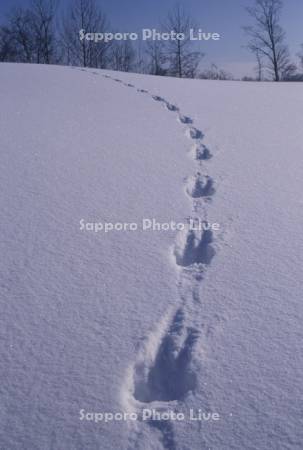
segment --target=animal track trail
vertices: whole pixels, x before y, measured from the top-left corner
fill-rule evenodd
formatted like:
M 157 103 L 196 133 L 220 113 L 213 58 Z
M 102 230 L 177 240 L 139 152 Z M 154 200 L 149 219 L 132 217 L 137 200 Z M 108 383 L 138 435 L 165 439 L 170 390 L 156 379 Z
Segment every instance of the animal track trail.
M 212 320 L 208 318 L 206 326 L 193 326 L 195 316 L 200 314 L 201 302 L 199 294 L 199 286 L 206 270 L 215 255 L 213 244 L 214 238 L 211 230 L 192 227 L 188 225 L 177 234 L 173 249 L 174 264 L 180 269 L 178 286 L 179 292 L 179 306 L 173 316 L 161 322 L 141 347 L 133 363 L 128 370 L 121 392 L 121 401 L 127 410 L 141 412 L 145 408 L 151 407 L 157 410 L 168 411 L 184 401 L 190 392 L 194 393 L 197 387 L 198 377 L 194 363 L 194 352 L 198 339 L 203 340 L 203 349 L 207 348 L 207 340 L 213 331 L 210 327 Z M 178 106 L 171 103 L 161 96 L 151 94 L 148 90 L 140 88 L 116 78 L 103 74 L 103 78 L 109 78 L 130 88 L 136 88 L 137 93 L 146 94 L 164 107 L 167 111 L 176 113 L 178 122 L 182 125 L 186 136 L 193 142 L 189 153 L 199 166 L 213 156 L 210 151 L 203 143 L 204 135 L 202 131 L 193 126 L 194 121 L 191 117 L 182 114 Z M 197 216 L 193 221 L 201 217 L 201 212 L 205 213 L 205 205 L 211 198 L 215 192 L 213 179 L 209 175 L 198 172 L 186 178 L 185 191 L 192 202 L 192 208 Z M 150 420 L 146 423 L 160 434 L 159 445 L 156 449 L 176 450 L 173 423 L 169 421 L 157 420 Z M 145 446 L 144 442 L 146 430 L 141 422 L 132 426 L 133 440 L 129 434 L 130 450 L 136 449 L 141 443 Z M 188 317 L 192 325 L 188 326 Z

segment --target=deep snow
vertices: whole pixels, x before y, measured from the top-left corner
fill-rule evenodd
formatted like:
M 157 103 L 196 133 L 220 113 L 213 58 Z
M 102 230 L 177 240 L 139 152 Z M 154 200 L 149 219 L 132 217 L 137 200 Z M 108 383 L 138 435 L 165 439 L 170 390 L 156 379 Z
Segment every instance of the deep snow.
M 1 399 L 1 449 L 103 450 L 124 449 L 194 450 L 207 449 L 301 449 L 303 445 L 302 418 L 302 327 L 303 311 L 301 289 L 303 260 L 302 213 L 303 94 L 300 84 L 244 83 L 185 80 L 73 68 L 0 64 L 1 231 Z M 221 224 L 218 231 L 188 229 L 163 231 L 100 231 L 81 230 L 80 222 L 142 223 L 143 218 L 154 218 L 159 222 L 185 222 L 188 218 Z M 153 408 L 158 412 L 184 412 L 185 421 L 128 421 L 95 423 L 80 419 L 81 408 L 87 412 L 123 411 L 141 414 L 144 408 Z M 219 420 L 195 421 L 187 418 L 191 409 L 219 415 Z

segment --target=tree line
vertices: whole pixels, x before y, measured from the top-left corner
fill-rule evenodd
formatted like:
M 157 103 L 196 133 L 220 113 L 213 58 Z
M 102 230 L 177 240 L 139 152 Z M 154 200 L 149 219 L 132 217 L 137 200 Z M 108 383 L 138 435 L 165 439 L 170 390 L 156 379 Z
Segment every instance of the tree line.
M 164 41 L 156 40 L 135 43 L 129 40 L 97 42 L 79 39 L 79 31 L 84 30 L 88 33 L 99 33 L 116 32 L 97 0 L 73 0 L 63 9 L 59 4 L 59 0 L 31 0 L 29 7 L 12 7 L 3 23 L 0 23 L 0 61 L 46 64 L 59 64 L 134 72 L 190 78 L 215 79 L 220 80 L 233 79 L 232 75 L 212 64 L 209 68 L 201 71 L 200 63 L 204 55 L 189 38 L 189 29 L 198 27 L 186 9 L 178 3 L 163 20 L 160 29 L 165 32 L 173 32 L 185 35 L 185 39 Z M 252 21 L 252 25 L 243 28 L 249 39 L 247 47 L 253 54 L 257 62 L 255 78 L 243 78 L 247 80 L 265 80 L 272 79 L 276 81 L 293 80 L 303 81 L 303 76 L 296 65 L 291 61 L 284 31 L 280 24 L 280 16 L 283 4 L 281 0 L 255 0 L 253 6 L 246 9 Z M 303 68 L 303 52 L 299 55 Z

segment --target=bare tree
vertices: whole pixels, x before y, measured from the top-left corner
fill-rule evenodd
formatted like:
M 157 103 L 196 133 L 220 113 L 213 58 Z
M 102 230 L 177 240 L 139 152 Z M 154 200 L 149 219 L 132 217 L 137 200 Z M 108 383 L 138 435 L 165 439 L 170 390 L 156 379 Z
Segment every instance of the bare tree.
M 57 0 L 32 0 L 32 8 L 31 12 L 34 37 L 36 54 L 36 62 L 50 64 L 51 62 L 55 62 L 56 36 L 55 27 L 55 16 L 57 4 Z
M 301 44 L 301 50 L 297 55 L 299 58 L 300 63 L 303 69 L 303 44 Z
M 129 41 L 115 41 L 112 46 L 111 51 L 111 66 L 113 70 L 128 72 L 132 69 L 135 62 L 136 57 L 136 53 L 131 42 Z
M 9 21 L 8 25 L 5 29 L 5 33 L 7 38 L 10 42 L 11 47 L 19 62 L 36 62 L 35 41 L 34 37 L 33 24 L 33 15 L 30 10 L 26 10 L 22 8 L 13 8 L 9 16 Z
M 15 45 L 12 41 L 11 33 L 10 29 L 6 26 L 1 26 L 0 29 L 0 61 L 3 62 L 14 62 L 18 60 L 18 57 Z
M 232 80 L 233 76 L 229 73 L 222 69 L 219 69 L 217 65 L 212 63 L 210 68 L 203 71 L 199 74 L 199 78 L 201 79 L 218 80 Z
M 262 81 L 263 75 L 263 61 L 261 52 L 258 50 L 256 50 L 255 54 L 257 62 L 256 70 L 257 74 L 257 81 Z
M 163 66 L 167 63 L 167 55 L 165 54 L 165 50 L 163 41 L 152 40 L 146 42 L 146 52 L 148 59 L 148 72 L 153 75 L 164 75 L 167 73 L 167 69 Z
M 109 31 L 109 25 L 106 16 L 98 6 L 95 0 L 72 0 L 63 20 L 62 31 L 62 37 L 64 52 L 67 56 L 68 64 L 75 64 L 86 67 L 97 67 L 102 68 L 106 67 L 107 61 L 107 54 L 110 44 L 103 41 L 95 42 L 84 39 L 80 40 L 79 35 L 79 31 L 83 29 L 85 33 L 101 33 Z
M 254 19 L 255 25 L 244 27 L 244 28 L 250 39 L 248 47 L 256 56 L 263 56 L 267 63 L 266 65 L 267 69 L 271 72 L 275 81 L 280 81 L 283 72 L 289 63 L 289 54 L 288 49 L 284 42 L 285 40 L 285 34 L 280 24 L 280 14 L 283 4 L 281 0 L 255 0 L 255 6 L 247 8 L 248 14 Z
M 169 71 L 171 75 L 177 76 L 181 78 L 186 77 L 195 78 L 199 62 L 203 55 L 201 52 L 193 51 L 189 33 L 191 28 L 195 28 L 191 18 L 180 4 L 177 4 L 168 15 L 165 23 L 164 28 L 167 33 L 173 32 L 177 35 L 183 35 L 185 39 L 170 39 L 167 44 L 168 48 L 168 57 L 170 65 Z
M 149 73 L 148 58 L 147 60 L 146 49 L 146 43 L 144 43 L 140 40 L 138 40 L 135 45 L 136 59 L 133 65 L 134 70 L 138 73 L 140 73 L 144 74 Z
M 289 63 L 284 69 L 282 72 L 281 76 L 281 80 L 286 81 L 294 81 L 298 79 L 299 75 L 298 73 L 297 75 L 297 67 L 295 64 L 291 63 Z

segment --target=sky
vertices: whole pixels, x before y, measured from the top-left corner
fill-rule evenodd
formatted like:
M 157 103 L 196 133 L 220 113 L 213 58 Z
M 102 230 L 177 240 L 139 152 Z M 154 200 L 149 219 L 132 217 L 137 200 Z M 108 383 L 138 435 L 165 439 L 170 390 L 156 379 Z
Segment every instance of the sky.
M 241 26 L 250 24 L 250 19 L 244 7 L 253 5 L 254 0 L 178 0 L 193 17 L 198 27 L 207 32 L 220 33 L 221 37 L 220 41 L 204 42 L 199 43 L 199 47 L 205 55 L 202 61 L 202 67 L 207 67 L 213 63 L 239 77 L 252 74 L 255 65 L 254 58 L 245 47 L 247 40 Z M 140 32 L 144 28 L 158 28 L 169 10 L 176 4 L 176 0 L 97 0 L 105 11 L 112 25 L 117 31 L 126 32 Z M 303 0 L 284 0 L 284 6 L 281 17 L 281 23 L 286 32 L 287 41 L 294 61 L 303 41 L 302 21 L 303 15 Z M 0 0 L 0 17 L 2 22 L 6 14 L 14 4 L 26 6 L 30 0 Z M 60 8 L 65 8 L 70 0 L 60 0 Z

